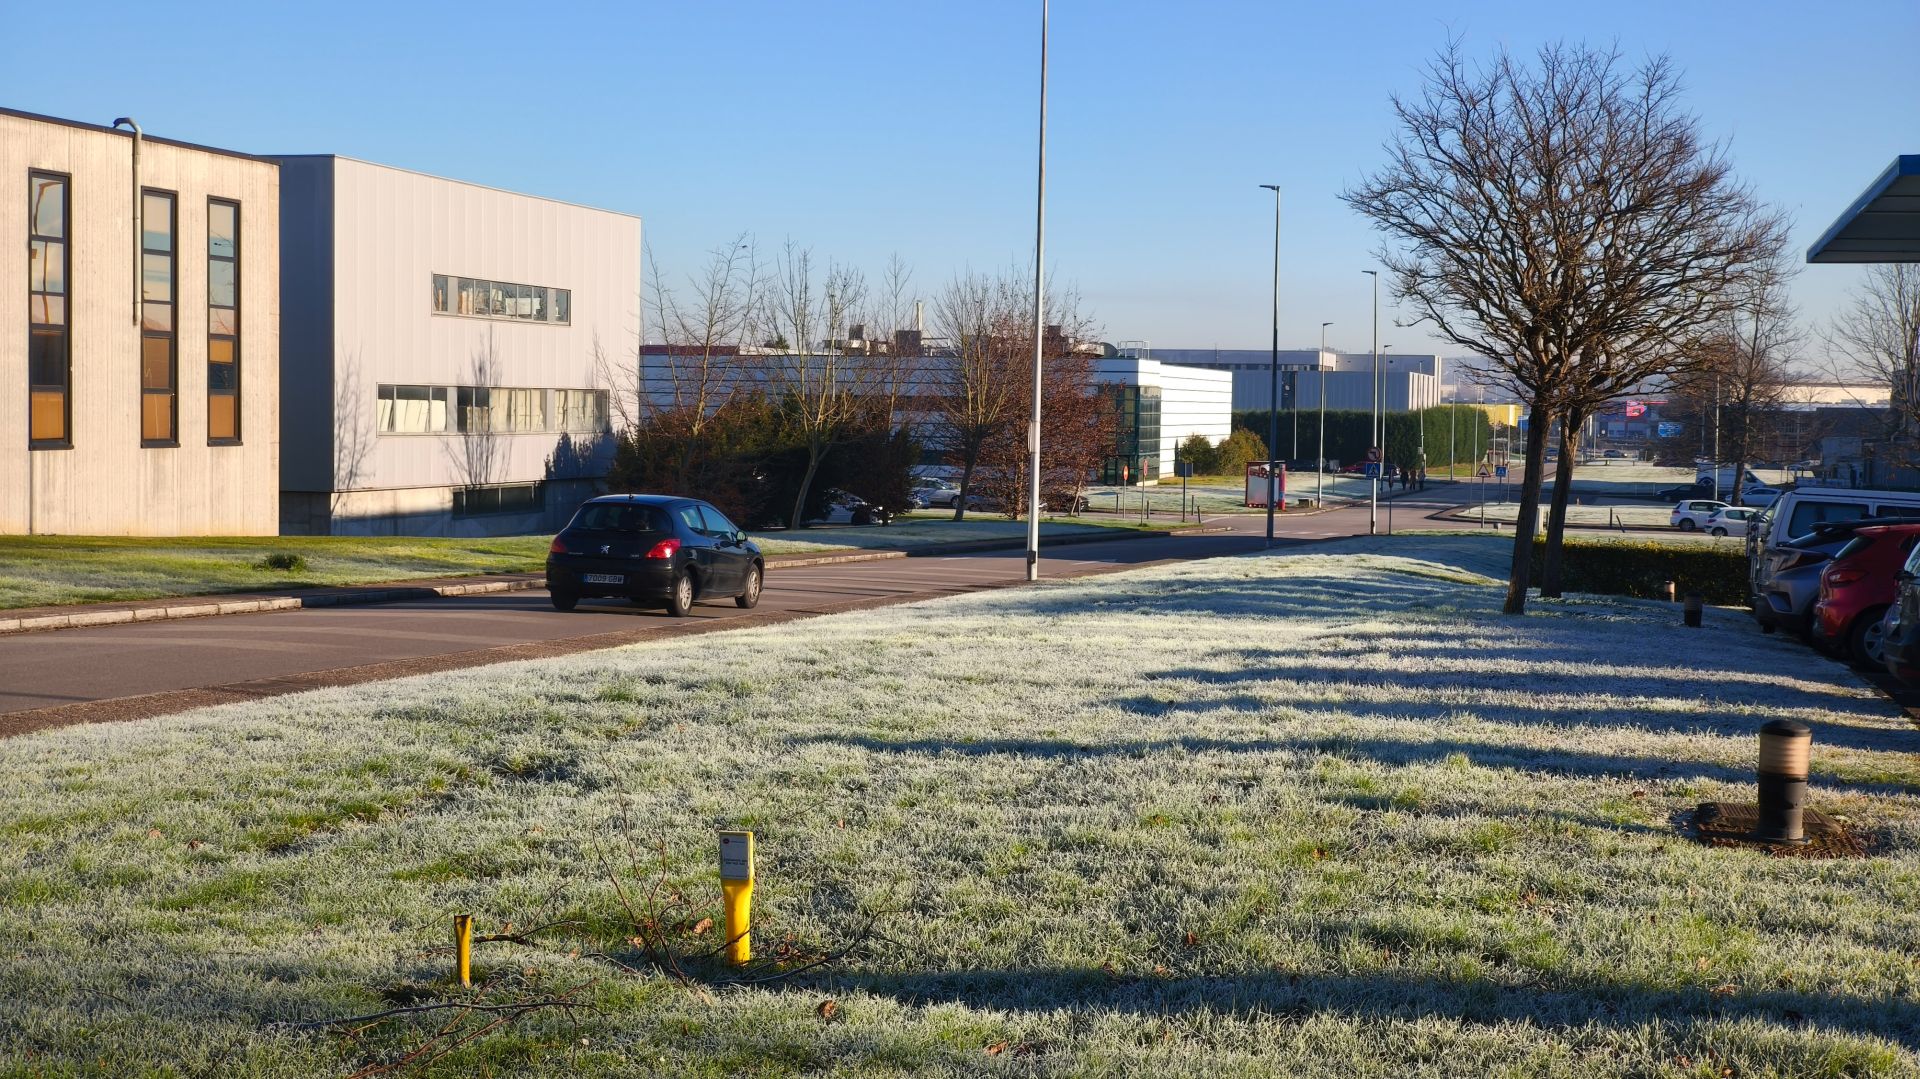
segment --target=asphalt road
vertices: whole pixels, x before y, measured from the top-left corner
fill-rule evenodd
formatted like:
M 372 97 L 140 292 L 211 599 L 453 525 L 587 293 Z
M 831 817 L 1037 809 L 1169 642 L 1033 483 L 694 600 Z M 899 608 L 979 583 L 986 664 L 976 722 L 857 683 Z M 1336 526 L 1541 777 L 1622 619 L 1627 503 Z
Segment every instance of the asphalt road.
M 771 572 L 758 609 L 742 612 L 730 600 L 700 605 L 684 620 L 619 601 L 591 602 L 566 615 L 552 610 L 543 590 L 356 607 L 319 608 L 30 633 L 0 638 L 0 735 L 74 722 L 135 718 L 209 704 L 340 684 L 587 650 L 925 597 L 1018 585 L 1024 578 L 1024 551 L 1014 550 L 789 568 Z M 1262 546 L 1264 516 L 1215 517 L 1208 525 L 1232 527 L 1233 532 L 1063 545 L 1043 552 L 1042 576 L 1052 578 L 1251 551 Z M 1291 545 L 1367 533 L 1365 504 L 1318 514 L 1280 516 L 1276 535 Z M 1472 495 L 1464 485 L 1393 499 L 1396 527 L 1431 527 L 1426 514 Z M 1389 509 L 1382 503 L 1380 524 L 1384 531 Z

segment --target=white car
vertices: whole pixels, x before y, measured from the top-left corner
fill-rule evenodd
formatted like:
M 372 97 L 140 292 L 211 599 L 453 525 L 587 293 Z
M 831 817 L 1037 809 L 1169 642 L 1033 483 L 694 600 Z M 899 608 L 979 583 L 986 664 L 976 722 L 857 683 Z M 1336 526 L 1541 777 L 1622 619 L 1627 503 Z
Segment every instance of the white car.
M 1747 487 L 1741 491 L 1741 500 L 1744 506 L 1757 509 L 1769 506 L 1779 499 L 1783 492 L 1778 488 L 1756 485 Z
M 1713 514 L 1720 510 L 1728 507 L 1727 503 L 1706 499 L 1680 501 L 1672 511 L 1671 526 L 1685 532 L 1690 532 L 1702 528 Z
M 1727 506 L 1713 513 L 1706 521 L 1704 527 L 1708 534 L 1716 537 L 1735 536 L 1745 536 L 1750 522 L 1762 512 L 1760 509 Z

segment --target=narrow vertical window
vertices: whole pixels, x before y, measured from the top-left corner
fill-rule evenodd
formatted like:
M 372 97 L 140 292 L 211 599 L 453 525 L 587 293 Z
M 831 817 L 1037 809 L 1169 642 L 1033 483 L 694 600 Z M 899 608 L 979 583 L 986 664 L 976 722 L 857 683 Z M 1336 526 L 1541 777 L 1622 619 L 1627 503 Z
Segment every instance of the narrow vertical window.
M 177 446 L 176 267 L 176 197 L 170 192 L 144 190 L 142 210 L 142 338 L 141 343 L 142 445 Z
M 210 443 L 238 443 L 241 437 L 240 412 L 241 355 L 239 274 L 240 266 L 240 216 L 238 203 L 219 199 L 209 200 L 208 233 L 208 438 Z
M 68 288 L 68 177 L 32 171 L 29 175 L 28 371 L 29 443 L 33 449 L 71 446 L 71 378 Z

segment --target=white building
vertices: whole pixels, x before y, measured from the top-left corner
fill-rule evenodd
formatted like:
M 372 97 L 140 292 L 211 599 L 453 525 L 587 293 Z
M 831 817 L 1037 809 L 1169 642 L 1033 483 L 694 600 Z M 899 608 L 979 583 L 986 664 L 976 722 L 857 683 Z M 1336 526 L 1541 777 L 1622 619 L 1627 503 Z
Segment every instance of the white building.
M 1121 413 L 1116 454 L 1107 471 L 1115 474 L 1124 463 L 1127 481 L 1150 481 L 1173 474 L 1177 446 L 1195 434 L 1202 435 L 1216 445 L 1230 436 L 1234 381 L 1231 372 L 1170 364 L 1154 359 L 1125 354 L 1098 359 L 1095 369 L 1096 382 L 1117 386 Z M 1101 477 L 1107 482 L 1119 482 L 1119 474 Z
M 273 534 L 276 525 L 279 393 L 278 168 L 269 160 L 86 124 L 0 109 L 0 237 L 13 254 L 0 263 L 0 507 L 0 533 L 147 535 Z
M 1282 379 L 1277 399 L 1281 410 L 1318 409 L 1323 385 L 1328 409 L 1370 410 L 1374 405 L 1373 353 L 1343 353 L 1332 350 L 1281 350 L 1277 357 Z M 1272 371 L 1275 359 L 1270 349 L 1144 349 L 1130 350 L 1172 364 L 1232 372 L 1234 411 L 1268 410 L 1274 397 Z M 1384 411 L 1409 411 L 1443 404 L 1442 361 L 1434 354 L 1381 354 L 1379 394 Z
M 610 392 L 631 380 L 608 372 L 640 340 L 640 219 L 331 155 L 278 157 L 281 167 L 282 308 L 286 343 L 282 366 L 281 530 L 290 534 L 504 534 L 549 529 L 593 491 L 611 456 Z

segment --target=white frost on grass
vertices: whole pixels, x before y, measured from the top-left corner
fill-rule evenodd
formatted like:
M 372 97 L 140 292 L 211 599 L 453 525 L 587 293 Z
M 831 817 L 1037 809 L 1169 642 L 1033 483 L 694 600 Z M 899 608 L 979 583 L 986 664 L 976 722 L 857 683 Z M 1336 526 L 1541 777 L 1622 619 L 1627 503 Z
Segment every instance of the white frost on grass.
M 971 514 L 963 521 L 954 522 L 949 511 L 941 515 L 931 511 L 902 518 L 887 526 L 818 526 L 803 530 L 757 533 L 752 537 L 767 555 L 813 553 L 852 549 L 911 549 L 934 544 L 1020 538 L 1026 536 L 1026 521 L 1010 520 L 1001 515 Z M 1042 539 L 1113 531 L 1112 526 L 1070 519 L 1041 521 Z
M 61 1073 L 105 1057 L 121 1068 L 268 1076 L 343 1072 L 393 1055 L 400 1040 L 378 1033 L 362 1043 L 272 1025 L 383 1008 L 383 993 L 443 976 L 447 915 L 473 910 L 485 929 L 576 913 L 599 921 L 539 948 L 483 947 L 482 974 L 592 983 L 598 1015 L 534 1017 L 447 1061 L 447 1069 L 563 1075 L 942 1072 L 1315 1075 L 1912 1074 L 1920 1031 L 1920 969 L 1912 962 L 1920 816 L 1912 727 L 1846 672 L 1715 610 L 1702 631 L 1679 627 L 1668 604 L 1575 597 L 1515 620 L 1497 614 L 1502 543 L 1469 536 L 1354 542 L 1334 554 L 1227 559 L 976 595 L 688 640 L 276 699 L 135 724 L 68 729 L 0 743 L 0 1060 Z M 884 938 L 785 986 L 699 993 L 580 957 L 618 944 L 605 872 L 626 857 L 608 823 L 621 818 L 675 884 L 714 899 L 714 828 L 745 825 L 759 833 L 758 940 L 844 941 L 877 908 Z M 1778 716 L 1815 727 L 1814 805 L 1875 831 L 1885 848 L 1867 861 L 1802 862 L 1700 847 L 1673 834 L 1669 820 L 1701 800 L 1750 798 L 1755 727 Z

